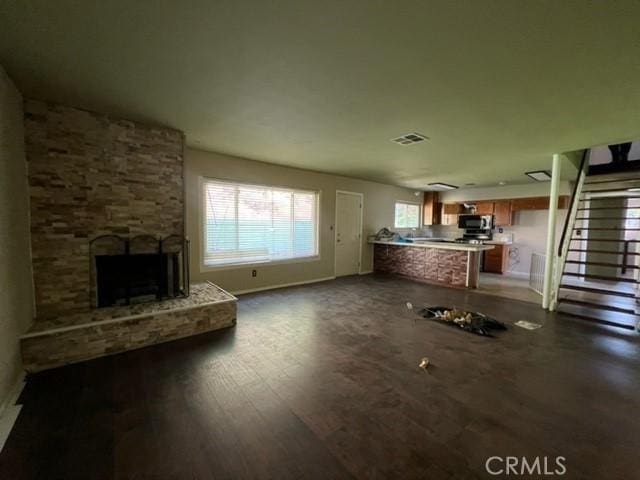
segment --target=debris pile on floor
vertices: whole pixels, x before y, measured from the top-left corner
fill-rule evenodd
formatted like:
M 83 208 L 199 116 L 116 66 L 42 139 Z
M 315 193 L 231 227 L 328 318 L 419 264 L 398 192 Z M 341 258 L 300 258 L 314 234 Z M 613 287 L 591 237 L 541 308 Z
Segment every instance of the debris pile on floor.
M 430 362 L 428 357 L 424 357 L 421 359 L 421 363 L 419 364 L 419 368 L 421 368 L 425 370 L 427 370 L 428 365 L 429 367 Z
M 433 320 L 451 326 L 457 327 L 465 331 L 482 336 L 493 337 L 492 331 L 499 330 L 507 330 L 506 326 L 495 319 L 478 312 L 470 312 L 448 307 L 435 306 L 421 309 L 418 312 L 423 318 Z

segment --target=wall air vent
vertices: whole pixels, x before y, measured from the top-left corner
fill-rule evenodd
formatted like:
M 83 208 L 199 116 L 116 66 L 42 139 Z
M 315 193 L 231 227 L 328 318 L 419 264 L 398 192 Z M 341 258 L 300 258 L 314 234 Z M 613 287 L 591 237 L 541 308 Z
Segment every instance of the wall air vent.
M 390 140 L 401 145 L 410 145 L 422 142 L 429 138 L 418 133 L 412 132 Z

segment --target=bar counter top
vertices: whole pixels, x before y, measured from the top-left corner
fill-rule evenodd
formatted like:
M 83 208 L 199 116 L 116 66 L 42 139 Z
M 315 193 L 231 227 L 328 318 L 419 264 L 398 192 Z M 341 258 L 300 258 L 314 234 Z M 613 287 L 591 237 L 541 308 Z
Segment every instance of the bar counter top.
M 454 241 L 434 241 L 422 240 L 415 242 L 406 242 L 384 241 L 373 240 L 368 243 L 380 245 L 389 245 L 407 247 L 416 247 L 431 248 L 449 250 L 455 250 L 469 252 L 479 252 L 494 249 L 496 244 L 472 244 L 458 243 Z

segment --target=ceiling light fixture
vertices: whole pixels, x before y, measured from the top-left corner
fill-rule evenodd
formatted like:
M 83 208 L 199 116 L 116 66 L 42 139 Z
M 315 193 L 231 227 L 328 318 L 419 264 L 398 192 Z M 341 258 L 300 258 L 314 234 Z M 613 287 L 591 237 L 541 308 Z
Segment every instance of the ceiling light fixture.
M 434 183 L 429 183 L 428 186 L 435 190 L 435 189 L 444 190 L 453 190 L 459 188 L 456 186 L 444 183 L 436 182 Z
M 422 142 L 429 138 L 419 133 L 413 132 L 414 133 L 409 133 L 390 140 L 404 146 Z
M 501 181 L 497 183 L 499 184 L 497 185 L 503 186 L 507 184 L 507 182 L 505 181 Z
M 552 177 L 551 178 L 551 174 L 547 171 L 541 170 L 542 171 L 537 171 L 525 172 L 525 174 L 534 180 L 543 182 L 544 181 L 550 181 Z

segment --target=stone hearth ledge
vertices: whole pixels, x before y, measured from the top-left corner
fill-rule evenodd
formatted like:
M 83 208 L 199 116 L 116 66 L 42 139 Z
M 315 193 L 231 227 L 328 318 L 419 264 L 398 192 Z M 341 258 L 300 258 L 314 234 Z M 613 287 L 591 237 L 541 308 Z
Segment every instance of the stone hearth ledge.
M 120 307 L 98 309 L 34 323 L 33 327 L 21 337 L 22 354 L 24 367 L 29 373 L 143 347 L 232 326 L 236 324 L 237 298 L 211 282 L 191 285 L 191 295 L 187 297 Z
M 166 312 L 184 310 L 221 303 L 237 301 L 236 297 L 210 282 L 191 284 L 189 297 L 168 299 L 157 302 L 148 302 L 131 305 L 93 309 L 85 312 L 81 312 L 44 320 L 36 320 L 30 329 L 20 338 L 27 338 L 91 326 L 128 320 Z

